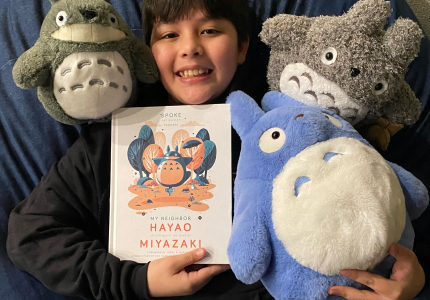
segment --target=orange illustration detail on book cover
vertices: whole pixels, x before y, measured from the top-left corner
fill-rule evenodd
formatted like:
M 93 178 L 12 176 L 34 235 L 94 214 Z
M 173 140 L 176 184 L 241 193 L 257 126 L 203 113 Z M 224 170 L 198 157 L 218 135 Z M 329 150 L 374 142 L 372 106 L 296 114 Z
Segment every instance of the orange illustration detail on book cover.
M 164 153 L 162 148 L 166 143 L 166 136 L 162 131 L 154 134 L 150 126 L 144 124 L 139 133 L 139 137 L 131 142 L 127 155 L 131 166 L 138 171 L 139 178 L 134 178 L 133 182 L 127 189 L 135 196 L 129 201 L 128 206 L 144 216 L 149 210 L 162 207 L 182 207 L 194 211 L 205 211 L 209 209 L 209 205 L 201 201 L 213 198 L 212 190 L 216 185 L 208 178 L 207 173 L 214 165 L 216 158 L 216 145 L 211 139 L 207 129 L 201 128 L 195 136 L 191 136 L 187 130 L 179 129 L 172 135 L 171 144 L 173 151 L 168 144 Z

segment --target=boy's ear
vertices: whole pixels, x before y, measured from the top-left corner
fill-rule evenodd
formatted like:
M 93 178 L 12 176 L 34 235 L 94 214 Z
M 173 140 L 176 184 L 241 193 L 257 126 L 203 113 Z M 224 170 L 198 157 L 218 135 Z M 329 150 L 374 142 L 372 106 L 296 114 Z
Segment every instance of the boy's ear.
M 248 36 L 247 39 L 239 44 L 238 51 L 238 60 L 237 58 L 238 65 L 240 65 L 244 63 L 246 59 L 246 55 L 249 47 L 249 44 L 250 40 Z

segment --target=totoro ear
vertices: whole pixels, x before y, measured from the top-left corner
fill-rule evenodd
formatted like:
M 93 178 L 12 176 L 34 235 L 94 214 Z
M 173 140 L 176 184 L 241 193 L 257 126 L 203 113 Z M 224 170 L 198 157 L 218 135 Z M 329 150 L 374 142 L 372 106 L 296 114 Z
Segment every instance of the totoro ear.
M 296 107 L 299 106 L 304 106 L 306 105 L 302 103 L 295 100 L 287 95 L 275 91 L 271 91 L 271 92 L 266 93 L 262 100 L 262 105 L 263 111 L 267 112 L 274 109 L 281 107 L 290 106 Z
M 52 3 L 50 4 L 53 4 L 57 2 L 62 1 L 60 0 L 48 0 Z M 110 5 L 111 1 L 112 0 L 104 0 L 104 1 L 109 3 Z
M 170 152 L 170 146 L 168 145 L 166 149 L 166 153 Z
M 314 19 L 315 18 L 309 18 L 305 16 L 298 16 L 286 14 L 279 14 L 272 18 L 267 19 L 263 24 L 262 30 L 259 35 L 261 40 L 266 44 L 272 48 L 283 50 L 287 49 L 292 43 L 297 44 L 300 40 L 304 41 L 306 34 L 310 27 Z
M 178 152 L 178 144 L 177 146 L 176 144 L 175 149 L 174 151 Z
M 370 34 L 381 31 L 386 23 L 388 18 L 391 14 L 390 3 L 389 1 L 381 0 L 363 0 L 355 3 L 350 9 L 347 13 L 342 16 L 342 19 L 346 21 L 347 25 L 354 26 L 351 28 L 356 28 L 360 31 L 370 35 Z
M 383 41 L 385 47 L 385 51 L 389 53 L 394 60 L 402 65 L 406 68 L 409 64 L 417 55 L 419 51 L 420 47 L 420 42 L 423 36 L 422 31 L 417 23 L 409 19 L 398 19 L 393 25 L 388 28 Z
M 396 85 L 396 90 L 390 101 L 387 101 L 383 108 L 383 117 L 392 123 L 410 125 L 416 122 L 419 118 L 421 111 L 421 104 L 408 84 L 403 80 Z
M 53 4 L 57 2 L 62 1 L 60 0 L 48 0 L 52 3 L 50 4 Z M 111 1 L 112 0 L 104 0 L 104 1 L 109 3 L 110 5 Z
M 258 120 L 264 115 L 263 111 L 251 97 L 241 91 L 237 91 L 230 94 L 227 99 L 226 103 L 230 103 L 231 116 L 232 126 L 242 139 L 253 127 Z

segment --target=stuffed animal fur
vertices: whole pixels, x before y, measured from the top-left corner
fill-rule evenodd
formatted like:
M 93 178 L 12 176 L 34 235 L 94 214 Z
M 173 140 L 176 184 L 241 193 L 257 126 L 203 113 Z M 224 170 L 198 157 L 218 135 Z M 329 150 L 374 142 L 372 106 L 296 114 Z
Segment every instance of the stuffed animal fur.
M 322 107 L 333 111 L 356 127 L 364 124 L 373 123 L 381 117 L 392 123 L 409 125 L 415 122 L 419 117 L 421 107 L 419 101 L 403 78 L 409 64 L 415 57 L 419 51 L 422 32 L 416 23 L 407 19 L 399 19 L 385 31 L 384 26 L 390 14 L 390 2 L 382 0 L 363 0 L 357 2 L 348 12 L 341 16 L 328 16 L 310 17 L 281 14 L 265 21 L 260 36 L 263 42 L 270 46 L 271 50 L 267 76 L 271 90 L 279 91 L 307 105 Z
M 411 174 L 395 164 L 387 162 L 357 132 L 350 124 L 331 111 L 318 107 L 307 106 L 279 92 L 268 92 L 262 100 L 263 112 L 252 98 L 241 92 L 233 92 L 226 101 L 231 104 L 232 125 L 242 139 L 242 145 L 235 182 L 235 206 L 232 233 L 228 248 L 229 261 L 232 269 L 238 279 L 248 284 L 261 280 L 271 294 L 277 299 L 326 299 L 328 289 L 334 285 L 360 286 L 349 279 L 338 274 L 341 269 L 371 269 L 384 258 L 391 243 L 397 242 L 412 249 L 414 236 L 410 219 L 415 219 L 425 210 L 429 200 L 428 193 L 424 185 Z M 385 262 L 378 272 L 389 276 L 391 264 Z
M 24 89 L 30 89 L 38 87 L 38 97 L 49 114 L 58 121 L 68 124 L 77 124 L 86 122 L 90 120 L 105 121 L 110 120 L 110 113 L 117 108 L 132 104 L 136 93 L 136 80 L 143 82 L 155 82 L 158 77 L 158 71 L 150 50 L 145 44 L 137 39 L 108 1 L 98 0 L 50 0 L 52 4 L 51 8 L 43 22 L 40 33 L 40 38 L 36 41 L 35 45 L 19 57 L 13 69 L 13 77 L 16 85 Z

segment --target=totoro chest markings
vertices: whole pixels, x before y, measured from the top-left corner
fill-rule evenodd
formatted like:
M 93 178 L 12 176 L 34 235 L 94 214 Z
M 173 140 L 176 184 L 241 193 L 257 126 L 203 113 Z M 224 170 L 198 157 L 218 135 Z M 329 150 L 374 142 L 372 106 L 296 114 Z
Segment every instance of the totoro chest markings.
M 77 89 L 95 85 L 104 86 L 117 90 L 122 90 L 125 94 L 130 90 L 132 83 L 130 71 L 126 62 L 118 52 L 94 52 L 90 53 L 74 53 L 66 57 L 55 71 L 54 78 L 54 92 L 60 94 L 69 91 L 74 91 Z

